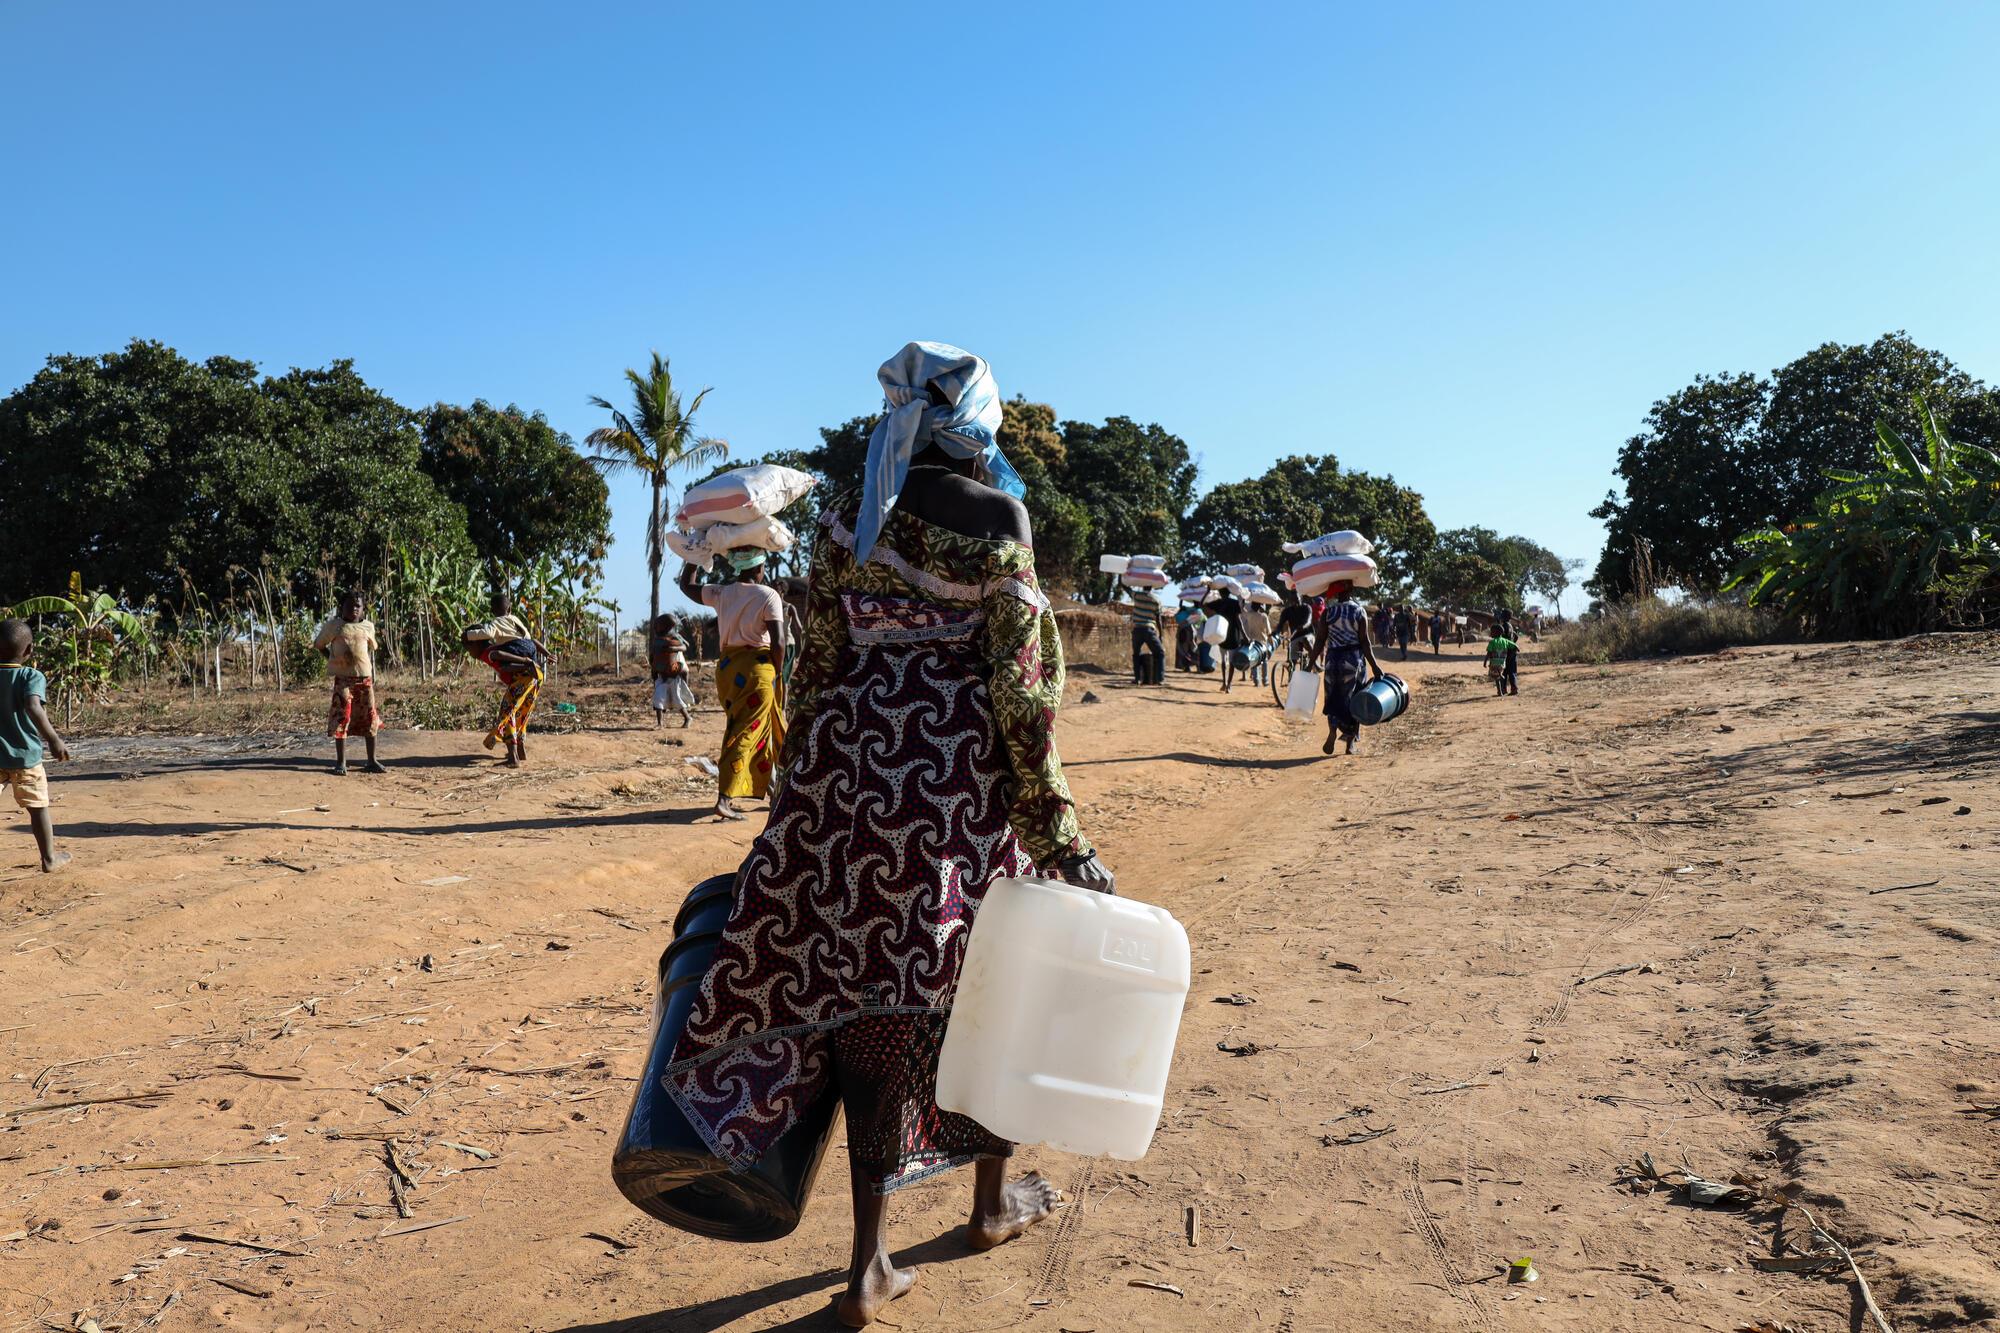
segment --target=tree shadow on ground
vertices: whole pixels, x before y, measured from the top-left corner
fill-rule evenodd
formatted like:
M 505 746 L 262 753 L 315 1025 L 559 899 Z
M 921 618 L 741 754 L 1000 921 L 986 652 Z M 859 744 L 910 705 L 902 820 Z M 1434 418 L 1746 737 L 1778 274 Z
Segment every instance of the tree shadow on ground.
M 565 1326 L 553 1333 L 715 1333 L 770 1308 L 823 1291 L 825 1304 L 783 1323 L 765 1326 L 765 1333 L 791 1333 L 842 1328 L 832 1309 L 843 1288 L 845 1271 L 831 1267 L 809 1275 L 784 1279 L 751 1292 L 645 1315 Z M 893 1262 L 900 1267 L 929 1265 L 980 1256 L 968 1248 L 959 1229 L 894 1254 Z M 923 1282 L 920 1276 L 915 1295 L 921 1297 Z
M 330 772 L 333 761 L 330 741 L 324 748 L 308 752 L 194 758 L 157 763 L 140 760 L 125 764 L 94 757 L 79 767 L 62 770 L 55 776 L 66 782 L 97 782 L 200 773 L 227 773 L 251 771 L 294 772 Z M 399 756 L 383 749 L 379 757 L 390 769 L 461 769 L 499 762 L 488 752 L 476 750 L 461 754 Z M 358 740 L 350 740 L 349 763 L 354 768 L 365 762 L 365 746 Z
M 645 809 L 600 816 L 583 814 L 484 821 L 475 823 L 442 821 L 422 826 L 364 826 L 355 831 L 365 834 L 420 836 L 562 830 L 661 824 L 686 825 L 715 818 L 712 805 L 689 809 Z M 86 821 L 58 825 L 58 836 L 81 839 L 119 837 L 195 836 L 265 830 L 304 832 L 349 830 L 324 825 L 254 821 L 225 822 L 123 823 Z
M 1327 756 L 1318 753 L 1284 758 L 1246 758 L 1177 752 L 1150 755 L 1113 757 L 1076 761 L 1065 761 L 1064 768 L 1078 768 L 1119 764 L 1142 764 L 1158 762 L 1172 762 L 1214 767 L 1260 770 L 1280 770 L 1308 766 L 1325 761 Z

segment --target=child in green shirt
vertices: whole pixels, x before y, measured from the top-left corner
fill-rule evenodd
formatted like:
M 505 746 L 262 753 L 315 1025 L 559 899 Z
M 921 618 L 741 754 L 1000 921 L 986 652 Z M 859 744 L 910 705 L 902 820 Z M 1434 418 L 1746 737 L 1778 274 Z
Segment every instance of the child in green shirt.
M 34 648 L 31 627 L 21 619 L 0 620 L 0 787 L 11 788 L 16 804 L 27 813 L 40 855 L 41 871 L 54 872 L 70 861 L 70 854 L 55 848 L 43 754 L 60 762 L 69 758 L 67 746 L 48 718 L 44 706 L 47 689 L 45 675 L 28 664 Z
M 1497 625 L 1486 645 L 1485 653 L 1487 670 L 1490 678 L 1495 682 L 1497 695 L 1505 696 L 1508 692 L 1508 682 L 1506 678 L 1506 669 L 1509 653 L 1517 648 L 1517 644 L 1502 633 Z

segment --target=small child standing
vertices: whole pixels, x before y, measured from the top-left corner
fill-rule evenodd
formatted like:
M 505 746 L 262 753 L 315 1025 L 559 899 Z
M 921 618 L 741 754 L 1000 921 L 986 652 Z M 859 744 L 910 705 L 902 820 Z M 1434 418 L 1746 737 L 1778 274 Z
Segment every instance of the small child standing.
M 28 664 L 34 650 L 31 626 L 21 619 L 0 620 L 0 785 L 11 789 L 17 805 L 27 813 L 40 855 L 40 870 L 53 873 L 72 860 L 69 853 L 56 850 L 43 754 L 60 762 L 70 758 L 68 748 L 49 720 L 45 711 L 46 677 Z
M 1486 645 L 1485 654 L 1488 676 L 1496 684 L 1496 695 L 1503 696 L 1509 692 L 1508 665 L 1511 655 L 1516 651 L 1516 643 L 1503 633 L 1504 624 L 1496 624 Z
M 365 616 L 363 595 L 358 591 L 348 591 L 339 598 L 337 615 L 327 621 L 314 639 L 314 646 L 327 657 L 332 683 L 327 735 L 334 739 L 336 762 L 332 773 L 341 776 L 347 775 L 346 739 L 358 716 L 367 754 L 366 773 L 386 773 L 375 752 L 381 723 L 372 680 L 372 654 L 377 645 L 373 624 Z
M 681 634 L 678 620 L 670 613 L 662 613 L 653 625 L 649 641 L 649 659 L 653 681 L 653 707 L 656 714 L 656 728 L 662 726 L 666 709 L 670 706 L 679 708 L 684 729 L 691 725 L 693 697 L 688 681 L 686 658 L 687 643 Z

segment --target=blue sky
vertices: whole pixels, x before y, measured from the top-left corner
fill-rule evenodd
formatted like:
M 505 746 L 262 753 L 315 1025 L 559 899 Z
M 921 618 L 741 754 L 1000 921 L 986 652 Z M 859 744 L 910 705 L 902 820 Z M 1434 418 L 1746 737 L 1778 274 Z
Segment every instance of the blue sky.
M 1326 452 L 1421 490 L 1438 525 L 1488 524 L 1593 562 L 1601 534 L 1587 512 L 1608 489 L 1616 450 L 1655 399 L 1703 371 L 1771 368 L 1816 344 L 1903 328 L 1982 378 L 2000 379 L 1994 220 L 2000 201 L 2000 101 L 1989 93 L 2000 8 L 1970 4 L 1214 5 L 61 5 L 0 2 L 0 162 L 12 199 L 0 213 L 0 391 L 20 384 L 53 352 L 102 353 L 144 335 L 198 357 L 229 352 L 276 371 L 351 356 L 368 379 L 411 405 L 485 398 L 539 409 L 577 438 L 599 422 L 584 402 L 657 346 L 693 384 L 715 386 L 701 425 L 747 454 L 814 443 L 816 428 L 874 408 L 874 366 L 909 337 L 949 340 L 986 355 L 1004 392 L 1054 403 L 1064 418 L 1156 420 L 1191 442 L 1208 484 L 1252 475 L 1286 452 Z M 643 495 L 617 487 L 611 590 L 643 607 Z

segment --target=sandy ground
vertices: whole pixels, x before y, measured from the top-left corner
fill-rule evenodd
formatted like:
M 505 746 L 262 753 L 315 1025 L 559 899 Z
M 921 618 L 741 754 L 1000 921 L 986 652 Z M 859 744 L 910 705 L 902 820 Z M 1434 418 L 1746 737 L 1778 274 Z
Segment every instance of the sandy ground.
M 1160 1137 L 1138 1164 L 1024 1150 L 1074 1201 L 1054 1222 L 989 1255 L 959 1245 L 970 1178 L 950 1175 L 896 1197 L 893 1230 L 923 1279 L 883 1322 L 898 1329 L 1696 1329 L 1864 1327 L 1851 1280 L 1756 1271 L 1780 1229 L 1773 1208 L 1707 1208 L 1627 1179 L 1634 1162 L 1790 1186 L 1850 1246 L 1896 1327 L 2000 1326 L 1995 945 L 2000 935 L 2000 670 L 1992 638 L 1755 651 L 1614 668 L 1530 667 L 1520 698 L 1493 699 L 1469 655 L 1412 663 L 1418 704 L 1352 760 L 1329 761 L 1257 691 L 1223 698 L 1209 678 L 1141 692 L 1099 676 L 1065 716 L 1062 744 L 1091 829 L 1128 894 L 1168 906 L 1189 928 L 1197 970 Z M 720 721 L 705 713 L 691 733 L 604 729 L 539 742 L 525 773 L 496 770 L 470 734 L 389 734 L 390 776 L 332 778 L 318 738 L 88 740 L 53 779 L 73 871 L 37 876 L 24 820 L 9 811 L 0 850 L 0 1328 L 517 1329 L 599 1333 L 826 1328 L 846 1256 L 846 1177 L 837 1151 L 801 1230 L 770 1246 L 731 1246 L 677 1234 L 627 1207 L 606 1170 L 642 1055 L 651 970 L 686 887 L 737 862 L 752 831 L 703 820 L 706 784 L 682 759 L 715 749 Z M 413 1181 L 399 1220 L 384 1155 L 388 1139 Z M 1509 1286 L 1501 1268 L 1530 1255 L 1541 1280 Z

